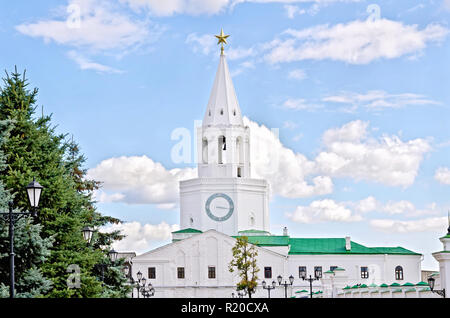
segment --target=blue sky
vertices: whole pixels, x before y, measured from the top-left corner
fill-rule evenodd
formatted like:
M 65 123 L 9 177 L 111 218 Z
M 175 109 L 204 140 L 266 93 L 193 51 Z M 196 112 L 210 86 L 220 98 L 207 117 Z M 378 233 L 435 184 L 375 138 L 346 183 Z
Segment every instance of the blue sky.
M 16 64 L 20 70 L 26 69 L 32 85 L 40 88 L 39 104 L 47 114 L 52 113 L 59 132 L 72 133 L 88 158 L 89 175 L 105 182 L 103 190 L 97 194 L 99 210 L 127 221 L 121 227 L 129 237 L 117 248 L 143 251 L 170 241 L 170 233 L 179 224 L 177 181 L 195 175 L 195 162 L 175 162 L 171 150 L 181 141 L 170 138 L 177 129 L 186 128 L 193 138 L 194 122 L 203 118 L 218 62 L 219 52 L 214 36 L 222 29 L 230 35 L 226 53 L 242 112 L 247 117 L 258 152 L 254 164 L 254 176 L 268 179 L 272 189 L 271 213 L 272 233 L 279 234 L 286 225 L 291 235 L 301 237 L 341 237 L 350 235 L 354 241 L 371 246 L 402 246 L 425 254 L 423 268 L 438 269 L 430 253 L 442 248 L 437 238 L 445 234 L 447 211 L 450 207 L 450 132 L 449 30 L 450 1 L 394 1 L 294 0 L 252 1 L 212 0 L 184 1 L 127 0 L 109 1 L 97 0 L 35 1 L 2 1 L 0 13 L 0 68 L 11 71 Z M 266 160 L 277 163 L 277 173 L 265 170 Z M 267 127 L 278 129 L 280 144 Z

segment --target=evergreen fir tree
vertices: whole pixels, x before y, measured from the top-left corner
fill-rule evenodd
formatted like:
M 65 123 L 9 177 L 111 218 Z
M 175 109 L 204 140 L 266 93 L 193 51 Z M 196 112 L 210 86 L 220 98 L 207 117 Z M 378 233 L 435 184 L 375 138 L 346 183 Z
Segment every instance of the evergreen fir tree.
M 4 86 L 0 93 L 0 120 L 11 120 L 10 136 L 1 148 L 6 156 L 7 172 L 0 175 L 0 179 L 14 195 L 14 206 L 23 209 L 29 208 L 24 187 L 34 178 L 45 187 L 41 197 L 38 215 L 36 222 L 42 226 L 42 237 L 54 239 L 49 258 L 40 267 L 44 275 L 52 281 L 53 288 L 45 295 L 49 297 L 103 297 L 105 294 L 120 297 L 126 296 L 128 290 L 124 283 L 125 278 L 121 270 L 113 267 L 107 271 L 106 277 L 112 276 L 111 281 L 103 286 L 95 269 L 96 264 L 108 262 L 107 252 L 111 243 L 116 239 L 122 239 L 120 233 L 98 234 L 94 245 L 88 246 L 81 236 L 81 229 L 86 225 L 99 227 L 112 223 L 117 223 L 121 221 L 102 215 L 96 211 L 92 193 L 99 185 L 98 181 L 86 180 L 86 171 L 81 167 L 85 160 L 79 153 L 78 147 L 73 141 L 67 142 L 65 135 L 57 134 L 51 124 L 51 116 L 43 116 L 33 119 L 38 89 L 29 90 L 25 74 L 20 74 L 16 71 L 4 79 Z M 80 288 L 70 288 L 68 282 L 74 274 L 69 271 L 71 265 L 76 265 L 80 270 Z
M 18 221 L 15 225 L 14 247 L 16 256 L 15 263 L 16 283 L 15 281 L 16 297 L 40 297 L 51 289 L 51 281 L 43 277 L 43 275 L 38 266 L 46 260 L 50 253 L 49 249 L 52 243 L 52 238 L 43 239 L 39 236 L 43 226 L 34 224 L 32 218 L 25 218 Z M 9 225 L 3 222 L 0 225 L 0 297 L 9 297 L 9 283 L 10 275 L 9 252 Z M 9 208 L 8 203 L 12 199 L 0 180 L 0 212 L 7 212 Z M 6 121 L 0 121 L 0 145 L 4 144 L 10 127 L 10 122 Z M 0 172 L 4 171 L 5 167 L 5 156 L 0 149 Z

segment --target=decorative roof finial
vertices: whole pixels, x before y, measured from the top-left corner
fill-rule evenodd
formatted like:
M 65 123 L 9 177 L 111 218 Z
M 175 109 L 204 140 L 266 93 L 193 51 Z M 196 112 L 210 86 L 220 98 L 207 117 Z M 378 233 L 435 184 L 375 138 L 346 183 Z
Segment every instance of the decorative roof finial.
M 448 210 L 448 225 L 449 223 L 448 231 L 447 235 L 450 235 L 450 210 Z
M 224 44 L 228 44 L 226 40 L 229 36 L 230 35 L 225 35 L 222 27 L 220 35 L 215 35 L 215 36 L 218 40 L 218 45 L 221 44 L 221 55 L 224 55 Z

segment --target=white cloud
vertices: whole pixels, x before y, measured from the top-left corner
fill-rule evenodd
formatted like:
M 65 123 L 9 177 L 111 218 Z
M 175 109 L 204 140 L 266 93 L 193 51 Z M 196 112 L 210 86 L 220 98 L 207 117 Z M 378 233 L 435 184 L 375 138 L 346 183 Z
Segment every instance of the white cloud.
M 75 51 L 69 51 L 68 53 L 68 57 L 76 62 L 80 68 L 80 69 L 85 70 L 92 70 L 96 71 L 100 73 L 123 73 L 123 71 L 104 65 L 94 62 L 86 58 Z
M 280 141 L 277 134 L 278 130 L 273 131 L 244 117 L 244 124 L 250 127 L 251 140 L 252 166 L 252 177 L 266 179 L 270 183 L 273 193 L 279 195 L 290 198 L 307 197 L 328 194 L 333 191 L 333 183 L 330 177 L 318 175 L 314 172 L 315 166 L 314 162 L 310 161 L 302 154 L 296 153 L 290 149 L 285 147 Z
M 373 21 L 353 21 L 332 26 L 326 25 L 321 25 L 301 30 L 288 29 L 283 34 L 287 39 L 276 39 L 269 43 L 270 51 L 265 57 L 268 62 L 273 63 L 291 62 L 311 59 L 316 60 L 330 59 L 337 61 L 342 61 L 352 64 L 366 64 L 379 59 L 392 59 L 407 55 L 419 54 L 430 43 L 443 41 L 448 33 L 448 29 L 438 24 L 431 24 L 420 30 L 417 25 L 405 25 L 400 22 L 383 19 Z
M 436 170 L 434 177 L 437 181 L 441 183 L 441 184 L 450 185 L 450 169 L 446 167 L 441 167 Z
M 443 3 L 444 10 L 445 9 L 450 11 L 450 0 L 444 0 Z
M 429 99 L 423 95 L 410 93 L 394 94 L 390 94 L 381 90 L 373 90 L 363 94 L 351 92 L 344 92 L 335 95 L 324 97 L 321 101 L 326 102 L 346 105 L 346 109 L 350 111 L 354 111 L 361 107 L 370 110 L 382 110 L 388 108 L 403 108 L 407 106 L 420 105 L 437 105 L 441 103 Z
M 283 108 L 290 110 L 297 110 L 314 111 L 319 109 L 322 108 L 322 105 L 308 103 L 306 99 L 300 98 L 297 99 L 289 98 L 282 105 Z
M 367 137 L 368 123 L 357 121 L 351 122 L 339 128 L 327 130 L 323 135 L 325 149 L 313 160 L 284 146 L 278 138 L 278 129 L 272 130 L 244 117 L 244 124 L 250 127 L 252 162 L 252 177 L 268 180 L 272 193 L 289 198 L 303 198 L 333 193 L 333 184 L 332 177 L 348 177 L 358 180 L 367 180 L 393 186 L 408 186 L 414 183 L 423 155 L 431 149 L 427 141 L 420 139 L 403 142 L 397 137 L 384 137 L 379 141 Z M 179 191 L 178 181 L 197 177 L 196 169 L 189 168 L 168 170 L 162 165 L 145 156 L 108 158 L 87 172 L 89 177 L 103 182 L 103 190 L 97 194 L 97 199 L 102 202 L 124 202 L 132 204 L 157 204 L 166 209 L 173 209 L 178 202 Z M 390 208 L 394 211 L 395 205 Z
M 295 70 L 291 70 L 288 75 L 288 78 L 293 79 L 299 80 L 303 80 L 307 78 L 307 75 L 305 71 L 301 69 L 293 69 Z
M 25 23 L 15 27 L 20 33 L 37 38 L 42 38 L 47 42 L 54 42 L 61 45 L 71 46 L 80 49 L 86 49 L 92 51 L 108 51 L 113 50 L 120 51 L 120 55 L 126 51 L 134 49 L 157 38 L 160 32 L 147 21 L 141 21 L 135 18 L 127 15 L 117 8 L 113 3 L 103 0 L 71 0 L 67 8 L 75 6 L 80 14 L 78 18 L 72 19 L 72 13 L 60 10 L 64 12 L 53 19 L 42 20 L 34 23 Z M 79 20 L 79 25 L 75 22 Z
M 338 203 L 334 201 L 329 199 L 314 201 L 308 206 L 298 206 L 293 213 L 288 213 L 287 217 L 294 222 L 301 223 L 306 223 L 308 224 L 313 223 L 330 222 L 328 221 L 337 222 L 355 222 L 363 220 L 360 215 L 356 215 L 342 203 Z
M 103 191 L 113 193 L 112 198 L 116 201 L 121 201 L 132 204 L 170 204 L 178 202 L 178 181 L 196 177 L 196 169 L 189 168 L 168 170 L 161 164 L 152 160 L 146 156 L 139 156 L 127 157 L 123 156 L 116 158 L 111 158 L 103 161 L 98 165 L 88 171 L 88 177 L 104 182 Z M 108 200 L 111 195 L 102 196 L 102 194 L 96 196 L 100 199 Z M 160 207 L 168 207 L 166 205 Z
M 300 8 L 300 7 L 293 5 L 285 5 L 284 8 L 286 12 L 286 14 L 289 19 L 293 19 L 294 17 L 298 15 L 302 15 L 306 13 L 306 10 Z
M 376 212 L 381 213 L 386 213 L 392 215 L 401 215 L 405 217 L 413 217 L 424 216 L 439 215 L 441 212 L 436 203 L 432 203 L 428 205 L 423 209 L 419 209 L 411 202 L 406 200 L 394 201 L 390 201 L 383 203 L 377 200 L 372 196 L 370 196 L 365 199 L 355 202 L 345 202 L 346 206 L 360 213 Z
M 122 234 L 127 236 L 123 240 L 113 243 L 113 248 L 120 252 L 129 252 L 131 251 L 139 253 L 148 251 L 151 247 L 152 243 L 170 240 L 172 232 L 179 230 L 178 224 L 170 225 L 165 222 L 156 225 L 150 224 L 142 224 L 135 221 L 133 222 L 118 224 L 114 224 L 104 228 L 103 230 L 108 233 L 114 231 L 121 231 Z
M 197 33 L 192 33 L 187 36 L 185 43 L 190 44 L 191 44 L 192 49 L 195 53 L 199 52 L 199 51 L 205 55 L 209 55 L 212 51 L 217 50 L 216 38 L 212 35 L 208 34 L 201 35 L 197 35 Z
M 448 226 L 446 217 L 436 217 L 434 218 L 428 218 L 416 220 L 406 221 L 386 219 L 376 219 L 370 221 L 370 225 L 374 228 L 381 231 L 389 233 L 399 233 L 422 232 L 429 232 L 427 231 L 446 233 L 446 227 Z
M 325 148 L 315 159 L 317 166 L 317 170 L 326 175 L 337 177 L 350 177 L 356 180 L 367 180 L 376 182 L 391 186 L 399 186 L 406 187 L 413 184 L 424 155 L 432 149 L 429 142 L 423 139 L 415 139 L 404 142 L 397 136 L 384 136 L 379 140 L 367 137 L 367 131 L 368 123 L 357 120 L 346 124 L 340 128 L 330 129 L 323 134 L 323 141 Z
M 126 3 L 134 10 L 139 11 L 145 9 L 149 11 L 154 15 L 161 16 L 169 16 L 177 14 L 181 14 L 198 15 L 205 14 L 209 15 L 221 13 L 228 9 L 231 10 L 238 4 L 247 2 L 254 3 L 315 3 L 314 8 L 316 8 L 318 3 L 349 2 L 359 2 L 359 0 L 120 0 L 121 2 Z

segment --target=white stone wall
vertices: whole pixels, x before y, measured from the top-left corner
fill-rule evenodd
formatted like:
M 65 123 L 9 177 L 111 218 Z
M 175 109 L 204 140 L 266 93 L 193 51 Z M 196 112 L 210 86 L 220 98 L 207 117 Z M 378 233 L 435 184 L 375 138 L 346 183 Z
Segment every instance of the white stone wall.
M 155 289 L 155 297 L 213 297 L 230 298 L 239 279 L 236 273 L 230 273 L 228 265 L 232 258 L 232 248 L 237 240 L 213 230 L 194 235 L 187 239 L 170 244 L 133 258 L 132 272 L 135 279 L 138 271 L 142 272 L 144 277 L 148 279 L 148 267 L 156 267 L 156 279 L 149 279 Z M 260 269 L 257 291 L 252 297 L 259 298 L 268 298 L 268 291 L 263 289 L 261 283 L 264 279 L 269 285 L 273 280 L 277 283 L 277 276 L 281 274 L 284 282 L 292 274 L 295 280 L 292 286 L 287 287 L 287 297 L 298 296 L 296 292 L 304 289 L 309 291 L 309 283 L 300 279 L 298 272 L 298 266 L 307 266 L 308 274 L 313 274 L 314 266 L 322 266 L 324 274 L 331 266 L 337 266 L 348 269 L 348 276 L 344 279 L 337 276 L 334 281 L 334 293 L 336 296 L 339 290 L 336 286 L 341 288 L 347 285 L 350 280 L 354 284 L 361 282 L 367 284 L 373 283 L 355 279 L 361 275 L 356 267 L 371 264 L 379 265 L 381 277 L 391 277 L 391 280 L 387 279 L 382 281 L 382 283 L 394 282 L 394 273 L 384 274 L 383 268 L 391 269 L 395 265 L 401 264 L 404 268 L 405 280 L 399 283 L 411 282 L 416 284 L 420 279 L 420 256 L 393 256 L 375 255 L 371 256 L 363 255 L 359 256 L 347 255 L 287 255 L 287 248 L 274 247 L 270 248 L 264 248 L 258 247 L 258 256 L 257 263 Z M 271 291 L 271 298 L 285 298 L 285 287 L 277 285 L 276 289 Z M 208 266 L 216 266 L 216 279 L 208 279 Z M 185 279 L 177 279 L 177 267 L 185 267 Z M 313 287 L 314 291 L 324 290 L 323 280 L 314 282 Z M 267 266 L 272 268 L 272 278 L 264 278 L 264 268 Z

